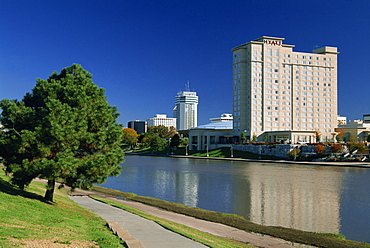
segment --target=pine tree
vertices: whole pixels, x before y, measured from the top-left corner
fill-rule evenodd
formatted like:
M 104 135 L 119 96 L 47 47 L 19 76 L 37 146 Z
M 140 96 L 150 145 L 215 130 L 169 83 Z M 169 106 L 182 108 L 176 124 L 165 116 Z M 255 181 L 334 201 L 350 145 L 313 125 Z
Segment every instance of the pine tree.
M 37 79 L 37 82 L 31 93 L 27 93 L 21 101 L 4 99 L 0 103 L 2 111 L 0 119 L 5 131 L 0 134 L 0 156 L 5 159 L 6 170 L 12 177 L 11 182 L 23 189 L 36 177 L 47 179 L 48 183 L 44 200 L 52 201 L 56 181 L 60 182 L 62 186 L 67 185 L 73 189 L 78 188 L 88 189 L 95 183 L 103 184 L 108 176 L 117 176 L 120 172 L 120 164 L 123 160 L 123 152 L 120 147 L 122 139 L 122 127 L 115 122 L 119 115 L 116 108 L 108 105 L 104 90 L 93 83 L 91 74 L 76 63 L 70 67 L 64 68 L 59 75 L 56 71 L 46 80 Z

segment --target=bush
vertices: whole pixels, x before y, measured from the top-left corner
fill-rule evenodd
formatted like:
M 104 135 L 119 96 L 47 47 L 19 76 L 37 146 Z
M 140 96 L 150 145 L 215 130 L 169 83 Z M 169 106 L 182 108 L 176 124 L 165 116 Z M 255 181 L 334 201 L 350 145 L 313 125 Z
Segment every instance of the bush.
M 342 144 L 338 143 L 333 143 L 331 147 L 333 153 L 336 153 L 341 152 L 342 148 Z
M 318 144 L 316 147 L 316 153 L 320 154 L 324 154 L 325 152 L 325 146 L 321 145 L 323 144 Z

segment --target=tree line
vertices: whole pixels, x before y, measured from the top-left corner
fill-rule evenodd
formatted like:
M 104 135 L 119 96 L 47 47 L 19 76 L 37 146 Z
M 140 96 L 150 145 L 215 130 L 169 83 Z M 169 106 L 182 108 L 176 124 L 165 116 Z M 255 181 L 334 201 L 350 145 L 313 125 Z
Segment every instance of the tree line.
M 161 151 L 166 149 L 175 148 L 181 145 L 187 145 L 187 139 L 181 138 L 174 127 L 168 127 L 161 125 L 157 126 L 148 126 L 147 132 L 141 134 L 137 134 L 136 130 L 129 128 L 125 128 L 122 130 L 123 134 L 122 141 L 125 148 L 133 149 L 137 148 L 140 149 L 149 148 L 155 151 Z

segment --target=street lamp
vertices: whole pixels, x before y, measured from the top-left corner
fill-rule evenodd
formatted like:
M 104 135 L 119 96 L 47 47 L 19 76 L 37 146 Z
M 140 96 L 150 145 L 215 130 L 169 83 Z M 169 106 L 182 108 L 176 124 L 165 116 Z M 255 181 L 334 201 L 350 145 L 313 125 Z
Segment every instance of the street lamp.
M 233 158 L 233 147 L 231 145 L 230 149 L 231 153 L 231 158 Z
M 185 155 L 188 156 L 188 143 L 186 146 L 186 151 Z

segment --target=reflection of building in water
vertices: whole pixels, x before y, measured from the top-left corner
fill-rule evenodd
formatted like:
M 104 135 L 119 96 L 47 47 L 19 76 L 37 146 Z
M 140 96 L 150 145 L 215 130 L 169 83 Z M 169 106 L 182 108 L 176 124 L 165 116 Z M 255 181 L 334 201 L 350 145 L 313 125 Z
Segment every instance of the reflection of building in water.
M 199 181 L 198 174 L 194 173 L 178 173 L 176 176 L 176 197 L 178 201 L 187 206 L 196 207 L 198 202 L 198 193 Z
M 198 198 L 198 189 L 199 181 L 198 174 L 194 173 L 181 173 L 177 171 L 173 171 L 155 170 L 155 173 L 152 178 L 153 182 L 152 184 L 154 188 L 154 195 L 159 196 L 170 196 L 176 201 L 188 206 L 195 207 L 197 206 Z
M 325 170 L 325 168 L 319 167 L 305 171 L 300 168 L 299 172 L 291 168 L 286 168 L 273 166 L 264 168 L 260 166 L 255 171 L 251 165 L 247 170 L 250 183 L 250 204 L 249 220 L 253 222 L 265 225 L 281 226 L 299 229 L 309 231 L 339 233 L 340 225 L 340 219 L 339 209 L 341 173 L 335 173 L 331 170 Z M 260 169 L 264 169 L 263 173 Z

